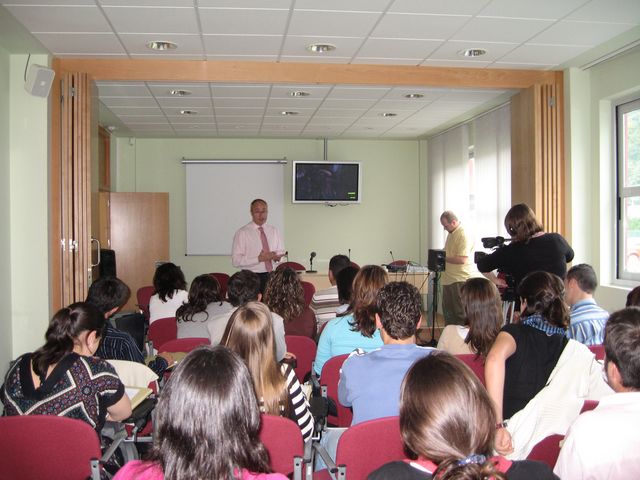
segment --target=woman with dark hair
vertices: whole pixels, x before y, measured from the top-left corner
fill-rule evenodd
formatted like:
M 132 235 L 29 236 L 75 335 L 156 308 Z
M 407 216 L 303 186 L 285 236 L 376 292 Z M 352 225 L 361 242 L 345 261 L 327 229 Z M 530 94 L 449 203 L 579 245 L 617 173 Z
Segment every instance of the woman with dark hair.
M 194 350 L 188 354 L 176 369 L 161 392 L 154 419 L 154 445 L 147 461 L 133 461 L 126 464 L 115 476 L 115 480 L 181 480 L 185 479 L 248 480 L 286 480 L 285 476 L 275 473 L 270 475 L 268 453 L 259 438 L 260 414 L 247 368 L 238 356 L 223 346 L 205 346 Z
M 230 303 L 223 301 L 220 292 L 220 284 L 216 278 L 208 274 L 198 275 L 192 282 L 188 295 L 188 302 L 180 306 L 176 311 L 177 327 L 177 338 L 209 338 L 209 332 L 207 328 L 209 321 L 217 315 L 229 312 L 233 308 Z
M 176 317 L 176 310 L 182 305 L 188 301 L 188 294 L 186 290 L 186 283 L 184 275 L 180 267 L 172 263 L 168 262 L 161 265 L 156 269 L 153 280 L 153 284 L 156 293 L 150 299 L 149 309 L 150 315 L 150 323 L 161 318 L 172 317 Z
M 453 354 L 474 354 L 486 357 L 501 328 L 503 321 L 500 295 L 495 285 L 485 278 L 471 278 L 464 283 L 461 290 L 461 298 L 466 320 L 466 326 L 450 325 L 445 327 L 440 337 L 437 348 Z
M 285 335 L 300 335 L 315 338 L 316 332 L 316 322 L 314 313 L 309 307 L 305 306 L 304 293 L 301 281 L 297 273 L 292 268 L 282 268 L 275 271 L 269 276 L 262 301 L 269 307 L 270 311 L 276 313 L 282 317 L 284 321 Z
M 106 361 L 93 356 L 98 348 L 106 320 L 101 312 L 91 305 L 80 302 L 58 311 L 50 321 L 45 335 L 46 343 L 35 352 L 25 354 L 16 360 L 6 375 L 4 383 L 0 391 L 6 415 L 57 415 L 83 420 L 100 432 L 108 414 L 110 419 L 117 421 L 127 418 L 131 413 L 131 405 L 123 386 L 113 367 Z
M 510 209 L 505 218 L 504 225 L 511 238 L 511 243 L 480 259 L 477 263 L 480 272 L 487 273 L 498 270 L 513 277 L 515 289 L 529 272 L 542 271 L 552 273 L 564 279 L 567 271 L 566 264 L 572 260 L 574 256 L 573 250 L 563 237 L 556 233 L 545 233 L 543 227 L 529 206 L 525 204 L 517 204 Z M 488 274 L 489 278 L 500 287 L 507 287 L 506 281 L 492 274 Z
M 491 402 L 484 387 L 468 367 L 448 353 L 438 352 L 417 361 L 408 372 L 403 383 L 400 402 L 400 428 L 405 448 L 410 454 L 410 459 L 388 463 L 368 476 L 370 480 L 400 479 L 413 480 L 491 479 L 502 480 L 557 479 L 548 466 L 540 462 L 528 461 L 511 461 L 499 456 L 493 456 L 496 419 Z
M 296 421 L 301 430 L 304 441 L 309 440 L 313 434 L 313 418 L 309 410 L 309 405 L 295 374 L 290 365 L 277 363 L 275 353 L 275 343 L 271 315 L 267 306 L 259 302 L 248 302 L 233 313 L 227 325 L 221 343 L 235 352 L 244 360 L 250 372 L 261 412 L 278 416 L 284 416 Z
M 316 373 L 321 374 L 323 366 L 330 358 L 351 352 L 358 348 L 368 351 L 381 347 L 383 343 L 375 324 L 376 302 L 376 296 L 378 292 L 388 281 L 387 273 L 381 267 L 374 265 L 368 265 L 361 268 L 354 278 L 351 299 L 348 309 L 341 315 L 327 323 L 320 337 L 314 365 Z
M 626 302 L 625 307 L 640 306 L 640 286 L 638 286 L 631 290 L 628 294 L 626 298 Z

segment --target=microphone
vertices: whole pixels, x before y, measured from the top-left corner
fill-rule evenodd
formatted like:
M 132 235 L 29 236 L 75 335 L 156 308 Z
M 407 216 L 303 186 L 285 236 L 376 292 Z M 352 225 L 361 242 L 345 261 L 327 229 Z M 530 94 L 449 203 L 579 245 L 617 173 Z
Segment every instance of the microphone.
M 349 247 L 348 252 L 348 257 L 350 261 L 350 259 L 351 250 Z
M 314 251 L 312 251 L 310 255 L 310 270 L 307 270 L 307 273 L 317 273 L 313 268 L 313 260 L 316 256 L 316 252 Z
M 395 259 L 392 251 L 390 250 L 389 252 L 392 259 L 392 263 L 395 262 Z

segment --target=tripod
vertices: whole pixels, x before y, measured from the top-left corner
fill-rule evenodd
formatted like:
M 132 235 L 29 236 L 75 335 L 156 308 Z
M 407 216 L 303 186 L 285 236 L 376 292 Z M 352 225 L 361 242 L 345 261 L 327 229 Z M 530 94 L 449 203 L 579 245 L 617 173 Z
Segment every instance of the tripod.
M 439 283 L 441 272 L 435 270 L 433 280 L 432 306 L 432 315 L 431 336 L 431 340 L 427 344 L 428 346 L 435 347 L 437 346 L 437 342 L 435 339 L 435 331 L 436 319 L 438 304 L 438 299 Z

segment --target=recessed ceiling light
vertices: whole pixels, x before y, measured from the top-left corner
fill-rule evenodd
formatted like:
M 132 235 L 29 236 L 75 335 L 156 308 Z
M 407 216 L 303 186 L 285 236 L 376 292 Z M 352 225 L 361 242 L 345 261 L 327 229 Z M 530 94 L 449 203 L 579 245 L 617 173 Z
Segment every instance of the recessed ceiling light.
M 388 112 L 383 112 L 385 113 L 381 113 L 380 116 L 385 117 L 394 117 L 398 115 L 396 113 Z
M 306 49 L 311 52 L 316 53 L 324 53 L 335 50 L 337 46 L 330 44 L 323 44 L 319 43 L 317 44 L 313 44 L 307 45 Z
M 146 44 L 146 45 L 149 49 L 161 51 L 171 50 L 177 48 L 177 44 L 173 42 L 167 41 L 151 41 Z
M 190 95 L 193 93 L 191 91 L 178 89 L 174 89 L 169 91 L 169 94 L 173 96 L 183 97 L 186 96 Z
M 180 114 L 183 115 L 195 115 L 198 113 L 197 111 L 185 109 L 186 110 L 180 110 Z
M 113 125 L 110 125 L 106 127 L 109 132 L 113 132 L 117 130 L 117 127 Z
M 472 48 L 470 49 L 462 50 L 458 51 L 458 54 L 462 56 L 469 57 L 479 57 L 484 55 L 488 52 L 484 49 L 478 48 Z
M 281 114 L 282 115 L 284 116 L 297 115 L 300 113 L 296 111 L 282 111 Z
M 289 94 L 290 96 L 295 97 L 306 97 L 311 95 L 309 92 L 297 90 L 298 91 L 290 91 Z
M 408 99 L 416 99 L 423 98 L 424 96 L 423 94 L 417 93 L 409 93 L 404 95 L 404 97 Z

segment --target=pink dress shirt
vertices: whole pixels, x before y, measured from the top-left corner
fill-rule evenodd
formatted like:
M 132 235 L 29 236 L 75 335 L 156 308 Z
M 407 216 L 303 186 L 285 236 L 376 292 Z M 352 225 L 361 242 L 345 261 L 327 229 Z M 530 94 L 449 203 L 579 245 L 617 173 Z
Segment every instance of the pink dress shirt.
M 241 228 L 235 233 L 232 248 L 232 265 L 237 268 L 246 269 L 258 273 L 263 273 L 267 271 L 264 262 L 259 262 L 258 257 L 262 250 L 262 243 L 260 237 L 259 226 L 253 222 L 251 222 Z M 269 246 L 270 250 L 281 254 L 285 254 L 284 243 L 278 229 L 265 223 L 262 227 L 265 233 Z M 274 269 L 277 264 L 274 261 Z

